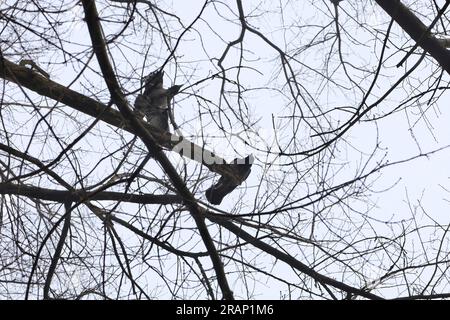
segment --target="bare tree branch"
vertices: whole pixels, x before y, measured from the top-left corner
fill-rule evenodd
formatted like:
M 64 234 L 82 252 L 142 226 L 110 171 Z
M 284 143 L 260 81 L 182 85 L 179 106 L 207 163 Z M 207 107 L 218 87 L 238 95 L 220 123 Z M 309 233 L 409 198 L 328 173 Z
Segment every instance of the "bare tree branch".
M 179 176 L 175 169 L 156 142 L 151 134 L 142 124 L 133 114 L 122 94 L 108 58 L 106 47 L 102 34 L 97 11 L 94 0 L 82 0 L 83 5 L 86 16 L 86 20 L 95 52 L 113 100 L 117 105 L 122 114 L 127 121 L 136 128 L 136 131 L 146 145 L 151 155 L 159 162 L 179 193 L 183 198 L 186 205 L 189 208 L 201 235 L 204 243 L 210 255 L 224 299 L 230 300 L 234 299 L 233 294 L 228 284 L 224 268 L 208 230 L 203 216 L 199 209 L 195 199 Z
M 4 183 L 0 183 L 0 194 L 4 194 L 24 196 L 32 198 L 37 198 L 43 200 L 54 201 L 63 203 L 67 201 L 76 202 L 82 202 L 91 200 L 98 201 L 118 201 L 143 204 L 158 204 L 165 205 L 182 203 L 182 198 L 176 195 L 166 194 L 168 195 L 163 195 L 141 194 L 143 195 L 115 192 L 110 192 L 106 191 L 89 193 L 83 190 L 75 190 L 67 191 L 36 187 L 20 184 Z
M 430 31 L 424 23 L 399 0 L 375 0 L 411 37 L 421 47 L 433 57 L 442 67 L 450 75 L 450 51 L 445 48 L 442 44 Z M 447 7 L 450 1 L 446 1 L 445 7 Z

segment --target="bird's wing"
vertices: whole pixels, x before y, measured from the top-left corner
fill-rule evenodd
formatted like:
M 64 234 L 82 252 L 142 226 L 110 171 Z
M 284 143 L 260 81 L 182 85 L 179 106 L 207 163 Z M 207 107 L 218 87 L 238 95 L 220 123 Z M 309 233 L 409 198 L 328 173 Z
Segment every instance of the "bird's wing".
M 134 106 L 136 110 L 145 110 L 151 103 L 150 99 L 146 96 L 141 94 L 138 94 L 134 103 Z

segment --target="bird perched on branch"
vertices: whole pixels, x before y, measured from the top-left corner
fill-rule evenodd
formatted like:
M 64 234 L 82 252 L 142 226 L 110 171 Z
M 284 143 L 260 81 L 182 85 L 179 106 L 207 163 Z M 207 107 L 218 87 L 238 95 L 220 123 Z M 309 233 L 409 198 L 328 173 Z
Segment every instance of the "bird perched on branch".
M 180 85 L 175 85 L 167 89 L 163 89 L 163 79 L 164 73 L 162 70 L 158 70 L 151 73 L 146 77 L 144 79 L 145 83 L 144 88 L 144 93 L 137 96 L 134 104 L 136 112 L 142 117 L 146 117 L 148 123 L 152 126 L 165 131 L 169 131 L 169 105 L 171 100 L 179 91 L 181 87 Z
M 205 194 L 207 199 L 211 204 L 218 205 L 222 202 L 223 198 L 230 193 L 243 182 L 244 182 L 249 175 L 251 171 L 251 167 L 254 161 L 253 155 L 250 155 L 242 159 L 236 158 L 230 163 L 224 164 L 222 165 L 229 166 L 233 169 L 234 173 L 232 176 L 228 176 L 222 175 L 218 182 L 206 190 Z

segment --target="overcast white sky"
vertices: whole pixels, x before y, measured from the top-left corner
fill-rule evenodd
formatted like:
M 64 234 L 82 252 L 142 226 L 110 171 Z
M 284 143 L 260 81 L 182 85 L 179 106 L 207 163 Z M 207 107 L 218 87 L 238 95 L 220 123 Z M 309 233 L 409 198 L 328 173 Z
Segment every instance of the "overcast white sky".
M 398 112 L 377 122 L 361 122 L 354 126 L 345 137 L 348 144 L 340 146 L 336 161 L 348 162 L 336 176 L 335 184 L 353 176 L 355 171 L 367 160 L 376 143 L 380 143 L 380 149 L 371 165 L 382 159 L 392 162 L 399 161 L 450 145 L 450 99 L 447 94 L 440 99 L 436 105 L 419 107 L 429 108 L 424 117 L 418 113 L 419 105 L 407 110 Z M 450 151 L 445 149 L 432 155 L 397 165 L 383 170 L 374 184 L 367 202 L 351 203 L 354 208 L 371 208 L 370 215 L 373 219 L 397 221 L 411 218 L 414 206 L 420 203 L 423 207 L 414 212 L 423 225 L 434 221 L 449 224 L 448 206 L 450 169 L 448 163 Z M 286 94 L 277 54 L 259 39 L 247 32 L 245 43 L 245 64 L 255 69 L 243 69 L 240 77 L 241 83 L 248 88 L 272 87 L 268 89 L 259 89 L 245 94 L 251 120 L 255 122 L 253 127 L 263 139 L 255 137 L 250 142 L 253 147 L 265 149 L 267 144 L 272 145 L 274 134 L 271 117 L 275 117 L 281 137 L 289 132 L 285 121 L 281 117 L 289 113 L 289 98 Z M 208 7 L 203 17 L 195 26 L 195 30 L 187 32 L 177 51 L 178 70 L 170 63 L 166 69 L 166 83 L 184 83 L 185 87 L 217 71 L 215 59 L 219 58 L 225 48 L 225 43 L 237 38 L 240 30 L 235 17 L 235 1 L 224 1 Z M 319 26 L 332 22 L 330 13 L 320 0 L 314 7 L 311 1 L 252 1 L 244 0 L 244 8 L 252 24 L 283 49 L 292 53 L 314 38 Z M 344 49 L 347 58 L 357 65 L 371 65 L 375 70 L 383 36 L 379 35 L 376 44 L 372 35 L 361 29 L 351 29 L 355 24 L 353 18 L 371 25 L 378 25 L 387 20 L 373 12 L 374 3 L 367 1 L 351 1 L 351 5 L 344 0 L 341 4 L 343 11 L 340 16 L 352 35 L 367 46 L 347 45 Z M 240 190 L 228 196 L 220 208 L 226 210 L 232 209 L 237 199 L 245 192 L 240 214 L 252 210 L 254 196 L 263 175 L 279 174 L 281 169 L 277 165 L 263 172 L 265 155 L 245 147 L 238 138 L 229 137 L 209 140 L 209 147 L 228 160 L 254 152 L 257 159 L 250 177 L 246 183 L 250 188 Z M 356 93 L 352 95 L 331 85 L 326 90 L 323 79 L 309 69 L 299 67 L 299 79 L 311 95 L 311 104 L 317 104 L 327 110 L 334 106 L 356 106 L 362 97 Z M 175 109 L 177 123 L 186 123 L 181 129 L 186 136 L 204 130 L 213 137 L 219 133 L 212 120 L 201 124 L 195 121 L 199 112 L 198 100 L 187 95 L 179 95 Z M 121 51 L 111 48 L 117 68 L 125 75 L 144 64 L 144 53 L 126 50 L 122 46 Z M 182 19 L 184 25 L 189 25 L 201 9 L 203 1 L 173 0 L 171 6 L 166 6 L 161 0 L 161 8 L 169 8 Z M 250 285 L 254 290 L 253 298 L 280 298 L 287 294 L 286 287 L 273 280 L 266 281 L 263 277 Z M 187 93 L 198 93 L 218 104 L 220 83 L 217 79 L 187 90 Z M 327 53 L 325 44 L 320 50 L 306 50 L 297 57 L 312 68 L 320 68 Z M 404 68 L 382 72 L 387 75 L 374 89 L 374 93 L 368 100 L 372 102 L 404 73 Z M 406 96 L 419 93 L 399 90 L 378 106 L 374 114 L 388 113 Z M 274 262 L 265 260 L 265 271 L 280 275 L 287 279 L 296 277 L 288 266 L 277 261 L 272 270 L 269 266 Z M 75 76 L 61 64 L 50 70 L 53 80 L 68 84 Z M 77 24 L 72 27 L 72 39 L 79 43 L 90 43 L 83 25 Z M 246 293 L 241 281 L 234 282 L 232 276 L 230 282 L 237 297 L 246 298 Z M 168 56 L 163 45 L 149 45 L 149 56 Z M 410 83 L 425 81 L 430 69 L 417 69 Z M 225 66 L 235 66 L 239 58 L 239 52 L 231 48 L 229 56 L 224 62 Z M 141 29 L 129 36 L 130 42 L 149 43 Z M 235 134 L 240 134 L 244 128 L 232 120 L 228 129 Z M 135 75 L 135 82 L 123 83 L 127 90 L 137 89 L 139 75 Z M 393 66 L 400 61 L 403 55 L 393 55 L 387 63 Z M 107 35 L 121 26 L 103 26 Z M 333 114 L 333 119 L 345 120 L 346 112 Z M 299 140 L 308 140 L 311 132 L 304 131 Z M 370 75 L 368 79 L 358 79 L 366 88 L 371 79 Z M 148 61 L 144 72 L 150 71 L 153 66 Z M 43 61 L 62 58 L 42 56 Z M 406 37 L 399 37 L 399 43 L 406 42 Z M 227 21 L 222 17 L 233 18 L 233 22 Z M 307 28 L 300 28 L 305 24 L 312 24 Z M 360 17 L 351 14 L 359 11 Z M 103 136 L 102 144 L 109 139 Z M 384 232 L 380 222 L 380 234 Z M 367 269 L 367 273 L 379 271 Z M 348 85 L 343 77 L 342 84 Z M 83 159 L 89 165 L 90 159 Z M 415 237 L 411 237 L 413 247 Z M 86 71 L 85 78 L 91 74 Z M 426 239 L 431 235 L 423 234 Z M 285 30 L 282 26 L 291 26 Z M 422 208 L 429 216 L 425 216 Z M 173 273 L 177 272 L 174 265 Z

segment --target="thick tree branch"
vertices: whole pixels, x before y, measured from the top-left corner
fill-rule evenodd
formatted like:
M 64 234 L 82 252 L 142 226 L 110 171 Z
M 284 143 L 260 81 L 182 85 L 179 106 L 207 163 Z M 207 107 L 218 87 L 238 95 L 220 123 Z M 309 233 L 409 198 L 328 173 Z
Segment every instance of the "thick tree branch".
M 77 202 L 84 201 L 84 204 L 99 218 L 104 221 L 105 214 L 102 210 L 90 203 L 86 198 L 97 200 L 117 200 L 115 192 L 97 192 L 83 199 L 82 197 L 83 193 L 74 189 L 71 185 L 37 159 L 29 155 L 23 153 L 10 147 L 0 143 L 0 149 L 14 156 L 27 161 L 35 165 L 67 189 L 66 193 L 59 190 L 55 197 L 55 192 L 49 192 L 44 189 L 36 190 L 36 188 L 20 185 L 21 186 L 4 183 L 0 184 L 0 194 L 11 194 L 27 196 L 31 198 L 38 198 L 45 200 L 63 202 L 67 200 Z M 178 255 L 195 258 L 208 255 L 205 252 L 197 253 L 181 251 L 149 235 L 126 222 L 110 214 L 111 220 L 120 224 L 124 227 L 135 233 L 143 238 L 148 240 L 169 252 Z M 151 204 L 154 199 L 154 195 L 140 195 L 118 194 L 120 201 L 131 202 L 135 202 L 143 204 Z M 182 203 L 182 198 L 176 195 L 164 195 L 164 201 L 173 200 L 170 204 L 175 203 Z M 99 197 L 99 199 L 94 198 Z
M 437 61 L 448 74 L 450 74 L 450 51 L 445 48 L 440 41 L 431 34 L 425 24 L 399 0 L 375 0 L 400 26 L 406 32 L 427 52 Z
M 20 66 L 0 56 L 0 77 L 13 82 L 38 94 L 60 102 L 72 108 L 95 118 L 98 118 L 104 122 L 133 134 L 137 134 L 135 127 L 129 121 L 125 121 L 120 113 L 104 104 L 46 78 L 40 74 L 23 66 Z M 226 163 L 224 159 L 196 144 L 176 135 L 162 131 L 147 124 L 141 121 L 140 125 L 146 128 L 152 135 L 158 144 L 183 156 L 203 164 L 211 171 L 227 176 L 235 176 L 233 169 L 229 166 L 224 166 L 219 164 Z
M 66 202 L 64 205 L 65 210 L 64 219 L 64 223 L 58 243 L 51 261 L 51 264 L 49 268 L 45 282 L 43 291 L 43 295 L 44 299 L 48 300 L 49 298 L 50 287 L 52 279 L 56 270 L 57 265 L 61 255 L 62 250 L 66 240 L 70 226 L 71 216 L 71 202 Z
M 64 203 L 68 201 L 75 202 L 82 202 L 94 200 L 99 201 L 118 201 L 143 204 L 156 204 L 165 205 L 182 203 L 182 199 L 180 196 L 171 194 L 165 195 L 160 195 L 144 194 L 140 195 L 132 194 L 126 194 L 118 192 L 110 192 L 106 191 L 90 194 L 83 190 L 57 190 L 32 186 L 9 183 L 0 183 L 0 194 L 24 196 L 31 198 L 37 198 L 43 200 L 59 202 Z
M 246 232 L 243 229 L 227 219 L 214 214 L 205 213 L 210 221 L 215 222 L 234 234 L 241 239 L 251 244 L 257 248 L 286 263 L 293 268 L 309 276 L 320 283 L 334 287 L 345 292 L 370 299 L 378 300 L 382 298 L 365 290 L 353 287 L 319 273 L 293 257 L 279 250 Z
M 161 204 L 163 205 L 181 203 L 182 199 L 176 195 L 142 195 L 124 194 L 117 192 L 101 192 L 89 197 L 81 190 L 72 191 L 56 190 L 49 189 L 30 186 L 7 183 L 0 183 L 0 194 L 16 195 L 63 203 L 72 202 L 80 202 L 88 200 L 95 200 L 99 201 L 103 200 L 116 201 L 144 204 Z M 204 252 L 195 253 L 178 250 L 163 242 L 151 236 L 127 222 L 112 215 L 111 220 L 116 222 L 145 239 L 149 240 L 164 249 L 177 255 L 196 258 L 208 255 Z
M 99 22 L 99 18 L 94 0 L 82 0 L 86 18 L 86 21 L 95 53 L 112 98 L 127 122 L 135 128 L 137 134 L 142 140 L 153 157 L 158 161 L 169 178 L 172 182 L 178 193 L 184 200 L 184 202 L 189 209 L 210 256 L 217 278 L 218 283 L 223 295 L 224 299 L 230 300 L 234 299 L 233 294 L 229 286 L 226 276 L 223 264 L 213 242 L 206 225 L 204 217 L 194 197 L 188 189 L 176 170 L 169 160 L 162 151 L 151 133 L 133 114 L 122 94 L 108 57 L 105 42 L 101 30 L 101 26 Z

